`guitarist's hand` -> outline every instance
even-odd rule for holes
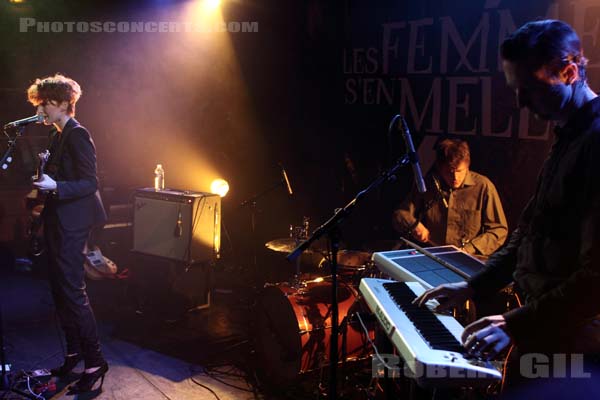
[[[57,189],[57,185],[55,180],[54,180],[49,176],[43,173],[42,178],[38,180],[33,182],[33,185],[39,189],[43,191],[50,191],[55,190]]]

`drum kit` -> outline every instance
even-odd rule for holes
[[[330,259],[326,246],[317,242],[306,251],[318,257],[317,274],[301,272],[300,262],[296,262],[296,271],[290,282],[266,283],[258,296],[254,318],[256,323],[254,344],[258,361],[261,365],[261,379],[275,386],[284,386],[294,381],[302,374],[327,367],[330,354],[332,286],[329,270]],[[338,267],[338,359],[340,363],[365,359],[372,354],[369,339],[374,340],[374,326],[362,327],[356,314],[360,312],[362,317],[369,314],[368,309],[361,300],[358,288],[361,278],[374,276],[377,270],[371,260],[371,253],[362,251],[340,250],[337,257]],[[271,240],[264,245],[273,252],[290,253],[309,235],[309,218],[304,218],[302,227],[290,226],[290,237]]]
[[[294,382],[303,374],[313,371],[317,371],[329,366],[332,323],[331,319],[332,305],[332,283],[329,265],[331,261],[327,247],[321,242],[315,242],[305,252],[317,259],[317,273],[302,273],[300,261],[296,261],[296,272],[289,282],[267,283],[259,293],[253,318],[256,323],[254,345],[261,378],[275,387],[281,387]],[[358,290],[361,279],[368,277],[380,277],[381,274],[371,259],[372,253],[345,249],[339,251],[337,256],[338,272],[338,318],[339,326],[337,359],[343,366],[346,362],[366,359],[372,355],[370,342],[374,340],[377,323],[372,317]],[[491,303],[479,304],[477,310],[471,302],[455,310],[455,317],[465,326],[479,317],[503,312],[518,306],[518,297],[511,292],[503,292]],[[273,252],[291,253],[309,234],[307,217],[301,227],[290,227],[290,237],[271,240],[264,245]],[[384,243],[387,248],[397,248],[397,243]],[[369,323],[365,327],[361,322],[366,316]]]

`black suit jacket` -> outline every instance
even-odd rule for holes
[[[56,215],[63,229],[70,230],[77,230],[105,224],[107,219],[98,188],[98,184],[95,145],[87,129],[80,125],[75,119],[71,118],[60,133],[56,134],[50,148],[50,158],[47,164],[47,173],[57,181],[57,190],[47,198],[44,211],[45,215]]]

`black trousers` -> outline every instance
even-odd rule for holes
[[[559,339],[547,340],[552,337],[550,332],[543,337],[532,336],[528,343],[523,343],[522,348],[514,347],[507,360],[504,389],[502,398],[511,399],[520,399],[543,398],[548,399],[593,398],[600,398],[600,319],[596,318],[578,327],[573,327],[571,333]]]
[[[82,354],[86,368],[101,366],[104,362],[100,347],[95,317],[88,299],[84,277],[84,247],[89,235],[90,229],[86,228],[72,231],[63,229],[55,215],[50,214],[44,216],[44,233],[48,254],[50,287],[61,326],[64,332],[67,346],[67,354]]]

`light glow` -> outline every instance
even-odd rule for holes
[[[220,0],[204,0],[204,8],[208,11],[212,11],[216,9],[220,6],[221,2]]]
[[[225,197],[229,190],[229,186],[228,182],[222,179],[215,179],[211,184],[210,190],[212,194],[217,194],[221,197]]]

